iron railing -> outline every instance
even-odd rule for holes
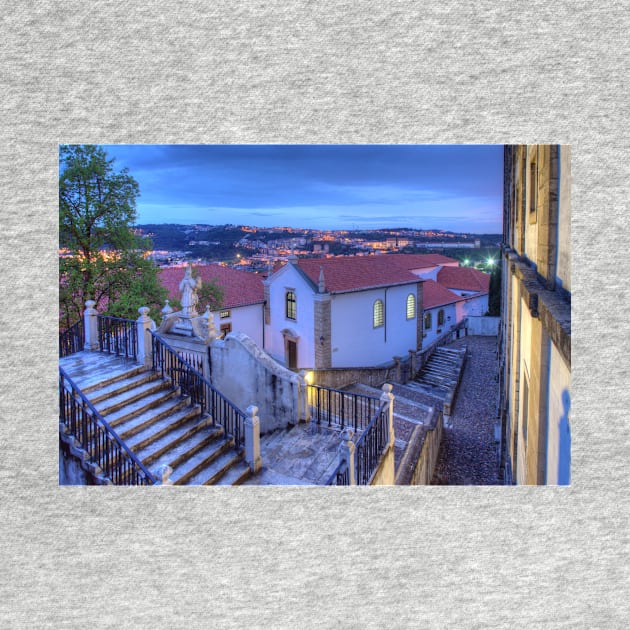
[[[245,413],[214,388],[205,378],[202,374],[183,358],[168,344],[151,330],[152,340],[152,369],[162,376],[170,379],[173,384],[181,388],[182,394],[190,396],[192,404],[200,404],[202,413],[207,413],[213,418],[213,422],[223,427],[226,435],[233,437],[236,447],[244,447],[244,427]]]
[[[59,356],[60,358],[68,356],[83,350],[84,344],[84,323],[82,318],[80,320],[62,332],[59,333]]]
[[[311,413],[311,417],[317,424],[326,423],[330,426],[337,425],[343,429],[345,426],[352,427],[357,432],[366,428],[380,404],[380,398],[337,390],[315,385],[307,385],[307,398]]]
[[[357,440],[355,444],[355,467],[356,481],[358,485],[367,485],[371,477],[378,465],[382,454],[389,441],[389,421],[388,402],[383,402],[367,427]]]
[[[346,486],[350,485],[349,470],[345,461],[341,461],[333,472],[330,476],[326,484],[324,484],[328,486],[333,485],[342,486]]]
[[[90,455],[90,460],[100,468],[105,476],[116,485],[151,485],[158,481],[126,445],[80,390],[63,369],[59,368],[60,421],[79,444]]]
[[[101,352],[105,352],[136,360],[138,351],[137,334],[137,324],[134,320],[98,315],[98,327],[99,349]]]

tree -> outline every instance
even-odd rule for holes
[[[126,169],[114,171],[114,159],[109,159],[102,148],[91,145],[70,145],[60,147],[59,212],[60,246],[69,250],[69,255],[60,259],[60,323],[63,328],[71,325],[81,317],[86,299],[94,299],[101,310],[107,314],[136,319],[139,306],[149,306],[155,315],[168,293],[160,284],[155,265],[143,255],[151,247],[147,239],[141,239],[132,231],[136,217],[136,199],[139,195],[139,185]]]
[[[500,262],[493,267],[490,279],[489,292],[489,298],[488,315],[493,316],[500,316],[501,300],[501,266]]]

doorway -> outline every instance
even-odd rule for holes
[[[297,369],[297,343],[291,340],[287,340],[287,365],[289,369]]]

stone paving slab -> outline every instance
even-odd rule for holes
[[[497,337],[469,336],[453,342],[447,347],[452,348],[468,347],[469,355],[464,368],[452,416],[452,429],[445,430],[432,484],[437,485],[495,485],[501,483],[498,476],[499,471],[494,440],[494,429],[499,391],[497,379],[498,363],[496,354]]]

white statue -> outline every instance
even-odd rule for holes
[[[200,277],[193,278],[192,273],[192,265],[189,263],[184,277],[180,283],[179,288],[182,293],[182,298],[181,302],[182,306],[182,314],[186,317],[193,317],[197,316],[196,308],[195,308],[198,302],[198,297],[196,291],[201,288],[202,282]]]

